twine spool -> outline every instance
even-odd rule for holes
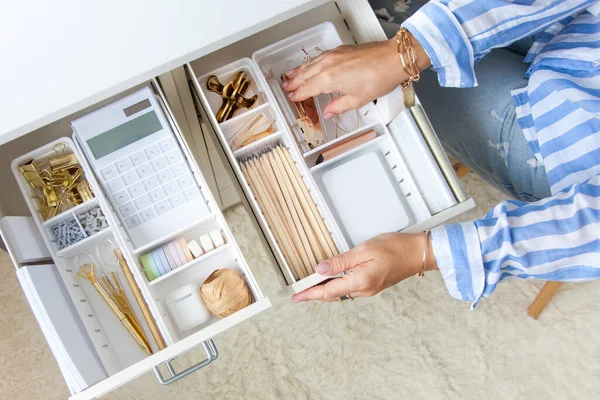
[[[211,313],[220,318],[226,317],[246,307],[252,303],[252,294],[243,277],[233,270],[228,268],[216,270],[205,280],[200,289],[200,293],[207,307]]]

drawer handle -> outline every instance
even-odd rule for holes
[[[161,385],[169,385],[182,379],[194,372],[204,367],[205,367],[218,358],[218,351],[212,339],[211,340],[205,341],[201,343],[206,355],[206,359],[188,368],[181,372],[177,373],[171,363],[175,358],[172,359],[164,363],[171,377],[166,379],[163,376],[158,365],[153,368],[153,370],[158,380]]]

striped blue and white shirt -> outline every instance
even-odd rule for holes
[[[533,278],[562,281],[579,281],[600,278],[600,0],[444,0],[429,2],[403,24],[420,43],[428,54],[442,86],[469,87],[477,85],[473,64],[494,48],[504,47],[524,37],[536,34],[536,40],[525,60],[530,63],[528,86],[512,92],[518,121],[538,161],[544,165],[551,188],[552,197],[533,203],[508,200],[498,205],[480,220],[440,227],[432,231],[434,253],[449,293],[456,298],[473,302],[473,308],[482,297],[491,294],[499,283],[505,280]]]

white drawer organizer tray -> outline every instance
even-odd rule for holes
[[[425,143],[415,124],[405,115],[394,122],[402,128],[390,131],[380,120],[376,108],[371,102],[358,111],[359,123],[349,132],[339,128],[333,120],[325,121],[325,141],[313,149],[306,145],[295,119],[291,104],[280,87],[282,74],[306,61],[306,53],[335,48],[342,42],[333,24],[327,21],[255,52],[251,59],[245,58],[200,76],[194,80],[197,93],[202,102],[219,140],[254,211],[288,283],[298,292],[325,279],[316,273],[298,282],[293,276],[257,201],[241,170],[239,162],[247,156],[280,143],[288,148],[339,250],[344,251],[380,233],[392,231],[419,231],[428,227],[439,204],[445,209],[457,203],[447,184],[437,188],[437,193],[429,204],[424,199],[414,177],[414,170],[421,180],[421,186],[426,186],[430,178],[441,174],[432,156],[413,159],[412,169],[408,169],[404,153],[422,153]],[[244,71],[253,84],[247,96],[259,94],[260,103],[253,108],[241,110],[230,120],[218,123],[215,116],[221,104],[221,96],[207,89],[207,80],[214,74],[223,85],[239,71]],[[276,123],[275,133],[234,151],[227,142],[236,131],[258,113],[263,113]],[[372,129],[376,131],[376,138],[315,166],[319,154],[328,148]],[[331,98],[327,94],[319,96],[317,104],[319,114]],[[192,65],[188,64],[192,77],[197,76]]]
[[[270,307],[271,303],[263,294],[242,255],[196,164],[191,157],[188,149],[163,99],[157,96],[162,109],[175,133],[175,137],[198,184],[210,211],[210,215],[199,219],[185,230],[156,240],[141,248],[135,248],[118,218],[113,206],[108,200],[91,167],[78,144],[66,136],[20,157],[12,162],[13,173],[43,239],[50,252],[72,302],[85,328],[86,339],[91,342],[98,358],[91,358],[82,364],[72,366],[83,378],[83,384],[69,389],[75,393],[104,379],[96,386],[100,386],[110,377],[128,368],[134,368],[147,361],[152,366],[164,363],[173,376],[169,379],[164,379],[159,369],[154,368],[160,383],[169,384],[208,364],[218,356],[216,347],[210,338]],[[200,286],[213,271],[222,268],[232,268],[244,277],[253,295],[253,303],[240,311],[223,319],[212,316],[207,323],[188,331],[181,331],[172,320],[166,308],[166,297],[176,289],[192,282]],[[79,162],[94,194],[94,198],[51,219],[43,221],[32,195],[31,189],[18,167],[30,160],[42,160],[55,153],[54,147],[65,145],[65,154],[74,154]],[[91,261],[107,265],[113,265],[122,285],[154,353],[148,358],[88,282],[76,276],[79,266]],[[158,247],[176,238],[196,239],[216,229],[224,234],[225,244],[150,282],[141,267],[141,255],[147,250]],[[97,205],[107,218],[109,227],[70,246],[59,250],[53,241],[49,229],[52,225],[67,218],[74,218],[78,213]],[[120,248],[148,305],[168,348],[160,352],[112,252],[115,247]],[[170,361],[183,350],[200,344],[205,348],[206,360],[176,375]],[[68,341],[69,337],[59,337],[60,341]],[[65,360],[59,360],[59,365],[65,365]],[[154,90],[159,91],[158,86],[154,84]],[[190,215],[190,220],[194,220],[194,215]]]

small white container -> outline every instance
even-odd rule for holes
[[[179,329],[185,332],[197,327],[209,321],[212,315],[207,308],[200,295],[199,287],[194,284],[187,284],[174,291],[166,297],[166,301],[170,314]]]

